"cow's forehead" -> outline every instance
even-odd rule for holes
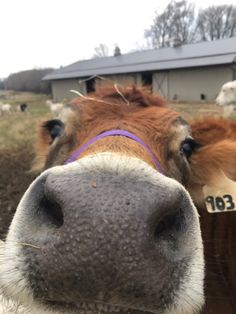
[[[147,139],[155,136],[168,138],[173,136],[177,137],[181,136],[183,139],[191,133],[190,126],[178,113],[167,107],[159,107],[151,106],[147,108],[140,108],[124,110],[118,106],[114,112],[112,107],[110,113],[108,104],[107,112],[98,108],[89,109],[89,106],[83,106],[81,112],[80,109],[67,112],[66,117],[62,120],[65,124],[65,134],[72,136],[78,135],[86,138],[86,136],[95,136],[105,131],[113,129],[122,129],[133,132],[138,132],[141,136],[141,134]]]
[[[131,123],[136,117],[142,117],[143,121],[151,119],[160,119],[161,124],[161,118],[165,117],[166,121],[168,116],[172,121],[178,119],[179,124],[188,124],[184,119],[180,117],[179,113],[166,106],[158,106],[150,104],[149,106],[143,107],[139,104],[123,105],[114,103],[109,103],[105,102],[101,104],[90,102],[86,103],[82,102],[78,102],[73,104],[68,107],[67,112],[66,120],[69,120],[69,122],[78,121],[78,117],[80,120],[91,120],[91,122],[93,118],[100,117],[101,121],[105,121],[111,118],[129,118]]]

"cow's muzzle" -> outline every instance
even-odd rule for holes
[[[41,175],[31,186],[20,203],[13,221],[7,240],[5,257],[8,253],[7,247],[14,242],[28,243],[33,245],[18,246],[15,266],[26,281],[27,289],[32,291],[33,299],[45,304],[69,305],[78,308],[82,305],[89,308],[98,304],[107,304],[121,308],[157,313],[183,306],[181,299],[194,285],[196,296],[193,291],[187,302],[193,299],[192,309],[202,304],[202,289],[203,271],[198,270],[203,267],[201,238],[197,213],[187,192],[179,183],[160,174],[145,163],[137,159],[117,156],[107,158],[98,155],[97,157],[88,157],[69,165],[50,169]]]

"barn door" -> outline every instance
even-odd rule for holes
[[[236,80],[236,58],[235,56],[232,68],[233,74],[233,80]]]
[[[158,93],[165,98],[168,98],[169,95],[168,90],[168,74],[167,70],[166,72],[162,71],[164,72],[157,72],[153,74],[153,91]]]

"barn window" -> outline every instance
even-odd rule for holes
[[[144,86],[148,86],[152,88],[153,79],[152,78],[152,72],[143,72],[142,75],[142,85]]]
[[[95,78],[92,78],[86,81],[86,91],[87,93],[94,92],[95,90]]]

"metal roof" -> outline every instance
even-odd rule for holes
[[[146,71],[174,69],[181,68],[205,66],[225,64],[236,62],[236,37],[233,38],[206,42],[197,43],[170,48],[163,48],[148,50],[125,54],[119,56],[105,57],[79,61],[70,65],[61,68],[45,76],[42,80],[52,80],[87,77],[94,75],[103,75],[140,72]]]

